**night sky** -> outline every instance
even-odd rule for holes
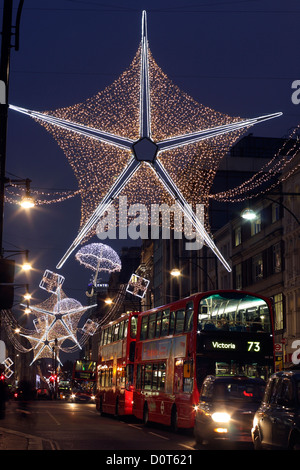
[[[213,0],[126,0],[117,2],[94,0],[25,0],[21,19],[20,50],[11,52],[9,103],[38,111],[52,110],[82,102],[111,84],[131,63],[140,43],[142,10],[147,10],[149,47],[158,65],[178,87],[199,102],[216,110],[233,116],[252,117],[280,111],[284,113],[283,117],[253,127],[250,132],[257,136],[276,137],[286,136],[291,128],[299,124],[300,105],[292,104],[292,81],[300,80],[299,59],[299,34],[300,6],[298,0],[223,1]],[[56,271],[55,266],[77,234],[80,218],[80,197],[68,201],[36,208],[30,214],[22,215],[15,205],[7,205],[5,209],[4,230],[4,249],[28,249],[35,271],[27,278],[17,273],[16,282],[29,282],[34,304],[47,297],[47,293],[37,287],[45,269]],[[77,182],[66,158],[54,139],[38,124],[28,117],[9,110],[6,170],[9,177],[28,178],[32,179],[32,188],[47,189],[77,189]],[[66,277],[64,289],[67,295],[86,303],[85,292],[91,273],[71,257],[59,272]],[[106,241],[115,249],[119,249],[124,243]],[[14,1],[14,17],[18,1]]]

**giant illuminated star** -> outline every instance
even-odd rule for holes
[[[86,191],[95,194],[95,187],[90,182],[93,173],[95,184],[100,186],[99,175],[93,166],[93,154],[97,153],[96,145],[101,144],[105,149],[112,147],[117,154],[126,152],[130,155],[125,165],[118,165],[116,154],[110,161],[111,165],[107,172],[111,170],[110,183],[105,195],[101,197],[93,211],[84,221],[75,239],[57,265],[58,269],[62,267],[66,260],[87,235],[93,230],[96,224],[127,185],[131,183],[139,169],[149,168],[150,180],[155,176],[168,195],[175,200],[185,216],[229,272],[231,268],[212,240],[207,231],[189,204],[185,195],[192,184],[193,174],[197,173],[197,162],[190,163],[189,172],[182,171],[184,157],[179,158],[178,149],[182,151],[182,156],[186,147],[191,146],[194,152],[198,144],[208,141],[215,143],[219,137],[229,134],[234,136],[231,143],[239,137],[242,131],[258,123],[280,116],[283,113],[274,113],[250,119],[230,118],[203,106],[200,110],[209,116],[202,119],[198,118],[199,111],[191,100],[184,94],[184,104],[191,106],[184,112],[179,106],[176,108],[178,90],[167,83],[167,86],[161,86],[156,69],[148,47],[146,11],[142,12],[142,33],[139,60],[139,90],[138,113],[126,98],[118,96],[117,89],[111,89],[105,98],[112,107],[118,98],[119,102],[115,107],[119,115],[112,116],[105,108],[105,119],[99,124],[99,118],[88,115],[97,101],[87,100],[87,118],[80,104],[72,108],[76,120],[64,117],[70,115],[66,108],[55,113],[43,113],[14,106],[9,107],[15,110],[24,113],[41,122],[53,133],[53,128],[59,128],[62,133],[57,138],[70,159],[70,150],[65,148],[66,133],[71,133],[87,139],[84,144],[76,142],[77,148],[81,146],[82,151],[91,154],[89,162],[90,168],[85,178]],[[209,180],[216,170],[218,162],[224,152],[217,155],[213,155],[209,163],[205,154],[209,150],[203,147],[202,165],[207,167],[200,176],[204,180]],[[153,91],[155,86],[163,94],[167,95],[166,87],[173,90],[174,95],[167,105],[160,110],[160,124],[152,122],[153,109],[159,110],[159,97]],[[128,130],[127,137],[123,134],[130,117],[134,120],[138,114],[138,137],[133,136],[134,132]],[[76,155],[70,163],[82,177],[83,169],[78,170],[81,155]],[[162,121],[169,129],[167,137],[161,138]],[[194,122],[192,131],[186,130],[187,121]],[[168,163],[171,150],[175,156],[175,161]],[[172,109],[173,115],[161,116],[167,110]],[[119,125],[120,133],[108,130]],[[128,80],[127,88],[133,85],[125,75],[122,82]],[[142,179],[143,183],[139,187],[147,186],[146,178]],[[199,193],[201,188],[197,187],[190,192]],[[117,176],[112,170],[122,168]],[[124,112],[127,105],[129,111],[126,117]],[[149,66],[150,60],[153,67],[153,72]],[[181,133],[179,126],[186,128]],[[104,181],[109,179],[104,176]]]

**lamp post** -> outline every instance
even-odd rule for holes
[[[273,199],[268,196],[264,196],[264,199],[268,200],[283,207],[287,212],[289,212],[291,216],[295,219],[298,225],[300,225],[300,221],[296,215],[285,205],[280,201]],[[241,217],[249,221],[254,220],[257,216],[254,210],[248,207],[241,212]],[[274,194],[279,195],[300,196],[300,193],[276,193]]]

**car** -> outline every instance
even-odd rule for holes
[[[44,388],[38,388],[36,392],[36,398],[39,399],[50,399],[50,394],[48,389]]]
[[[72,403],[94,403],[95,401],[95,395],[91,393],[83,391],[74,391],[70,394],[69,399],[69,401]]]
[[[252,378],[244,376],[216,376],[210,375],[205,378],[201,389],[199,401],[195,408],[195,416],[194,435],[197,443],[200,444],[204,443],[209,444],[215,443],[220,440],[228,442],[246,442],[251,444],[251,431],[254,415],[260,404],[265,390],[265,381],[259,378]]]
[[[254,446],[255,449],[300,449],[300,369],[296,370],[281,371],[274,374],[269,378],[261,405],[255,414],[251,433]]]

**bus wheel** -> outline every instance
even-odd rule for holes
[[[146,425],[148,424],[149,419],[149,415],[147,401],[144,405],[143,414],[143,424]]]
[[[171,428],[173,432],[177,432],[178,430],[178,415],[176,406],[174,405],[172,409],[171,416]]]

